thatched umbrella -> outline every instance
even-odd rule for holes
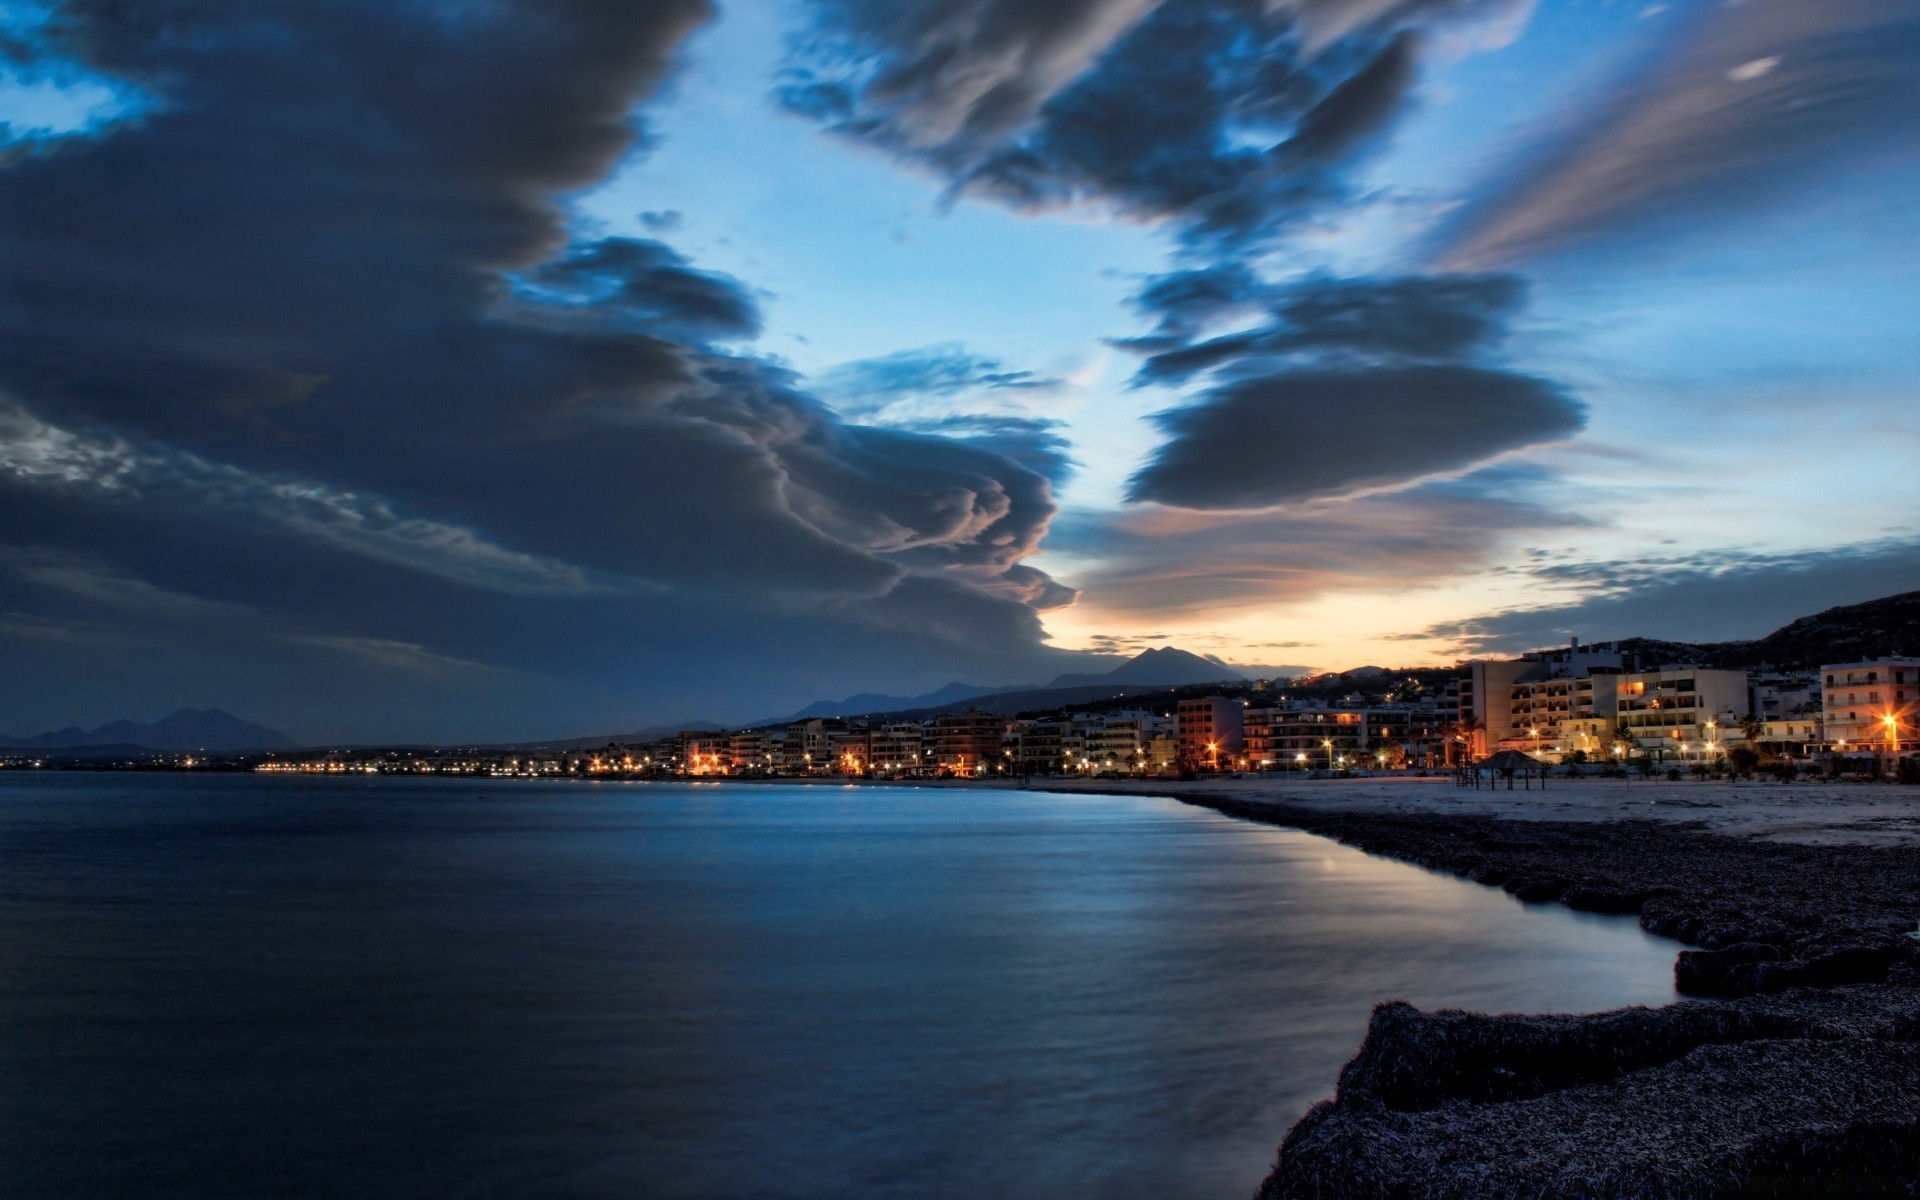
[[[1506,749],[1498,751],[1474,764],[1475,774],[1496,774],[1506,779],[1509,790],[1513,790],[1513,781],[1516,774],[1526,781],[1526,787],[1530,790],[1532,777],[1538,776],[1545,790],[1548,764],[1517,750]]]

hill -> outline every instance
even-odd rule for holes
[[[1920,654],[1920,591],[1894,595],[1854,605],[1839,606],[1796,620],[1759,639],[1710,643],[1685,643],[1633,637],[1612,644],[1622,652],[1635,655],[1645,664],[1684,662],[1729,669],[1771,668],[1797,670],[1814,669],[1824,664],[1862,660],[1901,654]]]
[[[181,709],[147,725],[124,718],[89,730],[74,726],[25,737],[0,736],[0,747],[19,749],[70,749],[84,747],[144,748],[148,750],[229,752],[244,750],[274,750],[298,748],[294,741],[278,731],[238,718],[220,709]]]

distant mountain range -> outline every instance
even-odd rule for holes
[[[1213,682],[1245,681],[1243,676],[1224,664],[1171,646],[1147,650],[1106,673],[1064,673],[1045,685],[1021,684],[994,687],[953,682],[931,692],[909,696],[865,692],[837,700],[820,700],[788,715],[724,726],[712,721],[690,721],[625,733],[518,744],[525,747],[584,748],[614,744],[639,744],[670,736],[675,732],[775,726],[818,718],[869,717],[921,718],[973,708],[998,714],[1099,700],[1134,692]]]
[[[1223,663],[1173,647],[1148,649],[1105,673],[1065,673],[1045,684],[1023,684],[989,687],[954,682],[928,693],[912,696],[861,693],[838,701],[818,701],[788,716],[754,724],[776,724],[825,717],[912,713],[977,706],[986,711],[1012,711],[1037,705],[1019,701],[1053,693],[1089,690],[1100,697],[1115,694],[1114,689],[1160,688],[1225,681],[1244,681],[1244,677]]]
[[[754,724],[777,724],[826,716],[863,716],[869,712],[905,712],[927,708],[942,708],[993,695],[1012,695],[1029,691],[1057,691],[1066,687],[1111,687],[1116,684],[1140,687],[1178,687],[1182,684],[1212,684],[1218,680],[1239,680],[1243,677],[1226,664],[1165,645],[1126,660],[1108,672],[1075,672],[1054,678],[1050,684],[1009,684],[992,687],[956,682],[916,695],[886,695],[877,691],[863,691],[840,701],[816,701],[795,713]]]
[[[1612,644],[1622,652],[1637,655],[1643,663],[1687,663],[1727,669],[1775,668],[1780,669],[1813,669],[1825,664],[1865,660],[1892,655],[1920,655],[1920,590],[1830,609],[1796,620],[1760,639],[1711,643],[1685,643],[1642,638],[1623,639]]]
[[[0,748],[61,750],[96,748],[226,752],[246,750],[274,750],[298,748],[294,741],[278,731],[238,718],[220,709],[180,709],[148,725],[123,719],[89,730],[74,726],[25,737],[0,736]]]

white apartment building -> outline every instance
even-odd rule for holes
[[[1135,710],[1108,714],[1096,728],[1087,731],[1087,756],[1100,770],[1139,771],[1147,768],[1152,743],[1155,737],[1173,730],[1173,721],[1149,712]]]
[[[1710,759],[1724,753],[1728,744],[1742,741],[1741,722],[1748,714],[1747,674],[1743,671],[1670,666],[1657,671],[1622,674],[1617,679],[1617,725],[1641,752],[1679,759]]]
[[[1576,639],[1565,649],[1529,653],[1515,660],[1475,660],[1465,665],[1458,680],[1458,715],[1463,724],[1471,720],[1479,724],[1472,737],[1471,756],[1478,759],[1503,746],[1531,751],[1536,745],[1543,751],[1557,748],[1560,724],[1575,715],[1573,682],[1622,669],[1622,658],[1617,652],[1583,649]],[[1552,685],[1535,689],[1534,684]]]
[[[1881,750],[1912,749],[1920,739],[1915,723],[1920,712],[1920,658],[1888,657],[1872,661],[1822,666],[1824,736],[1831,747],[1843,751],[1852,746]]]

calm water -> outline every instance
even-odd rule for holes
[[[1644,936],[1631,921],[1522,906],[1502,893],[1363,855],[1323,840],[1152,799],[936,790],[19,774],[0,777],[0,1195],[12,1197],[1241,1197],[1252,1191],[1286,1127],[1330,1086],[1381,998],[1499,1010],[1589,1009],[1670,1001],[1673,946]]]

